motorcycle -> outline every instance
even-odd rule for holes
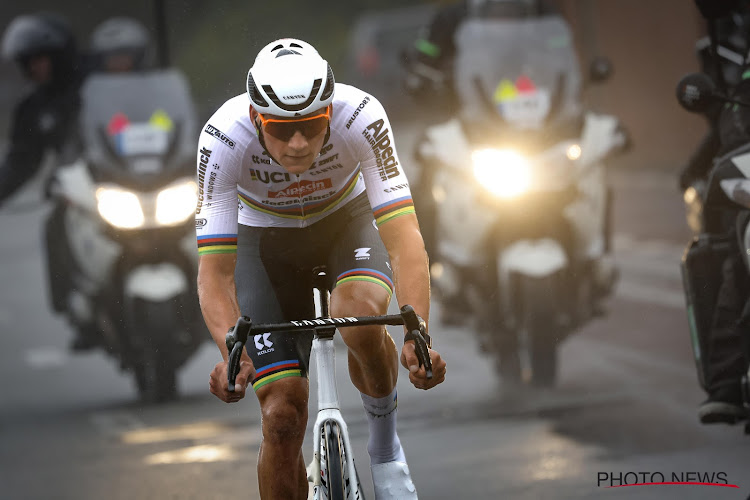
[[[67,316],[73,327],[118,361],[121,369],[132,373],[141,399],[148,402],[169,400],[177,397],[177,371],[208,337],[199,311],[196,288],[197,256],[194,229],[194,216],[199,194],[194,174],[196,117],[187,82],[181,73],[173,69],[124,74],[95,74],[85,82],[81,92],[80,134],[82,145],[80,159],[57,169],[51,182],[51,194],[63,224],[66,253],[51,251],[50,270],[63,272],[66,283],[53,285],[53,303],[57,311]]]
[[[472,30],[471,21],[457,35],[458,52],[469,55],[456,61],[455,85],[463,104],[463,115],[426,129],[415,154],[421,169],[414,196],[430,257],[433,284],[447,312],[454,303],[473,311],[479,319],[480,347],[495,356],[497,370],[505,381],[528,381],[537,386],[553,386],[558,374],[557,350],[564,338],[598,312],[602,299],[611,293],[617,276],[609,251],[611,194],[606,182],[605,160],[626,148],[629,140],[616,117],[592,113],[581,114],[576,96],[580,78],[573,48],[559,43],[568,30],[562,19],[552,16],[523,21],[502,22]],[[547,37],[557,39],[560,51],[551,50]],[[597,61],[594,70],[601,71],[604,65]],[[451,321],[449,312],[442,317]],[[488,64],[492,59],[503,63]]]
[[[699,383],[703,389],[707,390],[708,366],[708,346],[722,278],[722,264],[732,252],[741,252],[746,272],[750,273],[750,143],[737,147],[715,159],[707,181],[694,183],[684,194],[689,226],[693,230],[694,238],[688,245],[683,256],[681,266],[691,340]],[[704,74],[696,73],[685,76],[677,86],[678,101],[688,111],[699,113],[704,112],[715,102],[726,102],[741,106],[750,106],[750,102],[733,99],[717,91],[711,79]],[[748,411],[747,418],[750,418],[750,366],[741,381],[744,404]],[[745,359],[750,359],[750,339],[745,337],[743,346]],[[750,422],[745,427],[746,434],[750,434]]]

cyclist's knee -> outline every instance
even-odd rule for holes
[[[390,299],[390,294],[382,287],[376,284],[364,281],[354,281],[339,284],[333,291],[331,301],[331,313],[333,317],[348,316],[368,316],[385,314],[387,310]]]
[[[372,316],[386,314],[390,297],[387,292],[377,285],[366,282],[351,282],[339,285],[334,291],[331,302],[331,313],[333,317],[352,316]],[[361,350],[371,352],[384,342],[385,330],[383,326],[358,326],[360,327],[344,328],[340,329],[341,335],[347,346],[356,351]]]
[[[300,446],[306,429],[307,417],[307,396],[295,390],[286,390],[280,385],[276,388],[270,387],[276,384],[280,384],[281,380],[264,387],[270,392],[261,398],[262,427],[264,440],[269,444]]]

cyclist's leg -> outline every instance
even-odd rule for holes
[[[261,406],[263,439],[261,443],[258,464],[258,474],[261,499],[307,499],[308,489],[302,446],[307,420],[308,384],[307,373],[312,335],[274,333],[261,335],[248,339],[246,349],[254,364],[256,375],[252,382]],[[291,257],[275,247],[286,240],[286,235],[274,230],[240,226],[238,238],[238,256],[235,276],[237,284],[238,299],[242,313],[257,323],[277,322],[308,317],[312,314],[311,295],[308,285],[312,272],[304,273],[305,265],[297,265]]]
[[[327,265],[333,286],[331,301],[331,316],[364,316],[386,314],[393,290],[392,277],[388,255],[374,223],[372,212],[366,197],[362,195],[345,207],[349,219],[345,221],[345,230],[340,232],[332,243]],[[352,382],[362,393],[375,397],[386,397],[395,387],[398,371],[398,353],[393,341],[384,326],[364,326],[340,329],[341,335],[349,349],[349,368]]]
[[[341,329],[342,335],[349,348],[349,368],[351,379],[360,392],[368,420],[370,433],[368,451],[373,465],[391,462],[405,462],[405,457],[396,430],[397,398],[395,386],[398,374],[398,353],[395,343],[384,327],[372,326]],[[364,204],[355,205],[349,209],[352,217],[347,226],[348,230],[336,239],[329,265],[335,284],[331,303],[333,316],[363,316],[386,314],[393,287],[387,252],[373,223],[371,210],[365,200]]]

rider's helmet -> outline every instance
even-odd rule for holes
[[[286,38],[272,42],[261,49],[248,73],[247,80],[247,92],[255,110],[262,114],[269,114],[285,117],[295,117],[311,113],[328,106],[333,100],[335,80],[331,67],[309,43],[296,39]]]
[[[142,69],[145,63],[147,54],[151,41],[149,32],[141,23],[134,19],[127,17],[114,17],[103,22],[94,29],[90,41],[90,49],[97,62],[97,66],[104,70],[117,71],[124,71]]]
[[[5,59],[16,61],[25,72],[27,62],[36,55],[47,55],[52,59],[53,78],[63,78],[72,71],[74,63],[76,50],[74,37],[67,23],[61,18],[53,14],[41,13],[43,14],[24,15],[17,17],[8,25],[3,36],[2,45],[2,54]]]

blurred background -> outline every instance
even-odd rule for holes
[[[280,2],[273,4],[233,1],[203,6],[195,2],[165,2],[171,61],[188,75],[201,119],[206,119],[222,102],[244,90],[244,76],[258,50],[269,41],[282,36],[298,37],[314,45],[330,61],[339,81],[352,83],[374,93],[384,101],[404,94],[398,85],[398,54],[427,22],[441,2],[391,1],[321,2]],[[679,0],[665,0],[656,7],[646,0],[599,2],[592,0],[557,0],[557,4],[571,24],[582,64],[598,55],[605,55],[613,61],[615,73],[604,89],[596,89],[587,96],[598,109],[618,115],[631,131],[637,148],[626,159],[631,168],[672,169],[686,160],[689,149],[683,145],[696,141],[704,130],[702,118],[684,114],[675,100],[664,97],[672,94],[677,80],[686,73],[698,69],[693,48],[695,41],[705,33],[705,26],[693,3]],[[106,3],[69,2],[62,10],[45,1],[34,0],[21,5],[5,4],[0,7],[0,15],[6,24],[16,15],[44,10],[61,12],[71,24],[81,47],[85,50],[91,32],[97,24],[114,15],[132,16],[153,28],[155,24],[154,5],[148,1],[132,2],[114,8]],[[22,76],[5,60],[0,75],[0,106],[8,111],[23,92]],[[6,130],[10,112],[1,115],[2,132]],[[400,113],[402,106],[392,107],[392,114]],[[665,33],[665,26],[669,26],[669,37]]]
[[[706,119],[683,111],[675,97],[675,85],[684,74],[699,70],[694,43],[706,34],[705,22],[691,0],[555,0],[568,23],[583,73],[598,55],[609,58],[614,71],[603,85],[583,85],[584,108],[617,117],[628,131],[633,147],[607,164],[613,192],[612,243],[620,278],[600,314],[561,344],[556,387],[513,391],[498,378],[494,359],[484,354],[474,326],[440,322],[441,304],[435,300],[431,333],[448,364],[448,381],[433,391],[418,394],[403,376],[399,382],[399,430],[421,498],[441,499],[644,498],[746,498],[750,491],[748,442],[740,426],[700,425],[695,411],[705,396],[696,377],[681,282],[680,259],[690,236],[677,176],[706,131]],[[201,344],[178,374],[179,399],[156,404],[141,402],[137,384],[100,351],[71,352],[72,327],[49,309],[42,229],[50,205],[44,198],[44,176],[38,176],[0,210],[0,354],[0,497],[9,499],[258,498],[255,469],[261,417],[253,396],[236,405],[223,405],[208,393],[208,375],[219,357],[212,343]],[[224,101],[245,91],[245,77],[259,48],[279,37],[296,37],[312,43],[330,63],[339,82],[350,83],[379,97],[391,117],[405,171],[411,176],[417,139],[434,119],[403,90],[402,51],[411,48],[443,1],[388,0],[248,1],[195,2],[164,0],[169,62],[185,74],[200,127]],[[111,16],[130,16],[142,22],[156,39],[156,2],[137,0],[114,5],[108,2],[27,0],[0,3],[0,30],[18,15],[44,11],[60,13],[70,22],[80,48],[86,51],[93,28]],[[367,499],[373,497],[366,450],[367,426],[357,394],[348,381],[341,343],[337,370],[344,414],[349,423]],[[0,152],[5,152],[13,108],[30,88],[14,63],[0,61]],[[630,472],[662,473],[667,480],[696,481],[687,473],[706,474],[736,487],[681,485],[605,489],[613,476]],[[308,438],[305,443],[306,460],[312,448]]]

